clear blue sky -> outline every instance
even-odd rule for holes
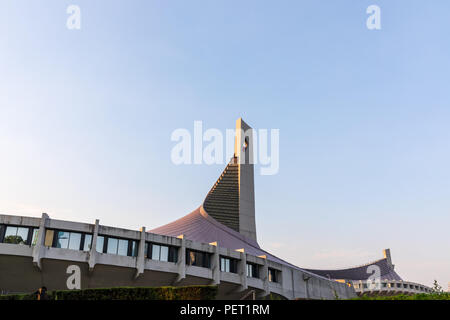
[[[170,160],[170,134],[177,128],[192,128],[194,120],[202,120],[207,128],[231,129],[240,115],[255,128],[279,128],[281,141],[280,174],[273,176],[256,176],[257,224],[260,244],[275,254],[302,267],[319,268],[352,266],[379,258],[383,248],[391,248],[396,269],[405,279],[431,285],[435,278],[445,287],[450,278],[450,29],[448,1],[381,0],[277,1],[196,1],[2,0],[0,4],[0,213],[37,216],[46,211],[53,218],[89,222],[99,218],[102,224],[137,229],[142,226],[153,228],[182,216],[198,207],[224,166],[174,166]],[[366,27],[366,9],[371,3],[381,6],[382,31],[369,31]],[[81,31],[69,31],[66,27],[66,9],[71,3],[81,7]]]

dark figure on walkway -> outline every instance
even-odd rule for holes
[[[43,287],[39,288],[35,293],[37,296],[37,300],[48,300],[47,289],[44,285]]]

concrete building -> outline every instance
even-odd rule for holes
[[[431,288],[417,283],[405,281],[395,272],[395,266],[392,262],[390,248],[383,250],[383,258],[363,265],[351,268],[332,270],[320,270],[306,269],[309,271],[322,276],[341,282],[351,284],[359,296],[364,295],[390,295],[407,294],[428,293],[433,292]]]
[[[253,147],[253,131],[242,119],[238,119],[236,126],[235,154],[199,208],[179,220],[147,232],[144,226],[140,231],[128,230],[101,225],[98,219],[91,224],[54,220],[44,213],[41,218],[0,215],[0,293],[17,293],[32,292],[44,285],[50,290],[124,286],[174,286],[218,284],[220,299],[238,299],[248,296],[260,298],[272,294],[288,299],[320,299],[349,298],[356,295],[353,287],[295,266],[265,251],[258,245],[256,237],[254,182],[254,168],[251,160]]]

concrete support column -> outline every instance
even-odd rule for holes
[[[88,260],[89,267],[89,271],[92,272],[95,266],[97,258],[97,250],[96,252],[97,241],[99,229],[99,219],[96,219],[92,238],[92,242],[91,247],[89,253],[89,262]]]
[[[309,281],[311,277],[310,275],[303,273],[303,280],[305,283],[305,296],[306,294],[305,298],[308,299],[310,298],[309,289]]]
[[[295,287],[295,280],[294,269],[291,268],[291,275],[292,291],[292,299],[295,299],[296,298]]]
[[[32,251],[33,259],[33,264],[40,270],[42,270],[41,261],[41,260],[45,255],[45,233],[46,227],[48,224],[49,217],[46,213],[42,213],[42,217],[40,221],[40,224],[38,232],[38,236],[36,244],[33,248],[33,253]]]
[[[263,256],[259,256],[259,257],[264,259],[264,264],[260,270],[260,278],[263,282],[263,285],[264,291],[261,296],[262,297],[264,297],[270,294],[269,282],[268,271],[268,263],[267,258],[264,254]]]
[[[138,249],[138,256],[136,260],[136,273],[135,278],[139,277],[139,275],[143,274],[145,269],[145,254],[146,234],[146,228],[142,227],[140,231],[141,231],[141,236]]]
[[[241,252],[240,253],[240,260],[238,264],[238,273],[240,276],[241,280],[241,284],[239,290],[239,291],[243,291],[247,289],[248,288],[247,281],[247,263],[246,254],[244,249],[239,249],[235,251]]]
[[[181,246],[178,251],[178,263],[177,261],[178,269],[178,275],[175,281],[175,283],[177,283],[186,278],[186,241],[184,235],[181,235],[176,238],[182,239],[181,240]]]
[[[211,284],[216,285],[220,284],[220,263],[219,246],[217,242],[212,242],[214,243],[210,243],[210,245],[214,246],[214,252],[212,256],[211,265],[212,270],[213,274],[213,280]]]

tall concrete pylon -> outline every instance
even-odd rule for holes
[[[236,122],[236,130],[234,156],[229,163],[205,199],[203,206],[206,212],[215,219],[245,236],[256,241],[257,239],[256,231],[255,210],[254,173],[254,137],[252,128],[240,118]]]

